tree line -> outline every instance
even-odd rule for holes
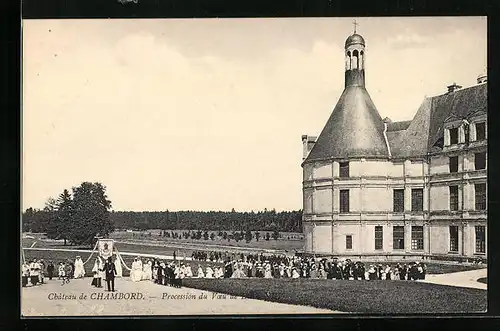
[[[84,236],[90,237],[94,233],[102,232],[102,235],[106,235],[115,229],[147,230],[158,229],[165,230],[242,231],[249,231],[254,232],[259,231],[302,232],[302,211],[287,211],[277,212],[273,210],[267,210],[255,212],[236,212],[233,208],[232,212],[218,211],[211,211],[207,212],[199,211],[154,211],[150,212],[120,211],[108,211],[111,205],[105,195],[104,185],[99,184],[103,191],[91,200],[97,204],[90,206],[81,206],[79,193],[73,193],[73,199],[66,189],[57,200],[49,199],[44,209],[40,210],[29,208],[23,213],[23,231],[45,233],[49,236],[56,239],[66,239],[76,243],[82,242]],[[89,223],[97,226],[85,227],[87,217],[96,217]],[[100,192],[97,187],[95,192]],[[101,219],[101,223],[96,220]],[[102,223],[102,228],[98,225]]]
[[[123,229],[147,230],[151,229],[172,230],[197,230],[220,231],[269,231],[292,232],[302,232],[302,211],[287,211],[277,212],[274,210],[269,211],[267,210],[255,212],[237,212],[233,209],[231,212],[219,211],[179,211],[175,212],[171,211],[136,212],[130,211],[120,211],[112,212],[110,217],[113,221],[116,228]]]

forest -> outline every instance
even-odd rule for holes
[[[174,230],[197,230],[220,231],[268,231],[291,232],[302,232],[302,211],[286,211],[278,212],[271,210],[245,212],[229,211],[146,211],[142,212],[130,211],[109,211],[109,222],[114,229],[147,230],[151,229]],[[36,232],[47,232],[50,227],[53,212],[48,207],[41,210],[29,208],[23,213],[23,231]],[[66,226],[71,227],[71,216],[66,222]]]

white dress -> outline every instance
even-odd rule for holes
[[[199,267],[198,270],[197,274],[197,278],[204,278],[204,273],[202,267]]]
[[[186,277],[189,278],[193,277],[193,274],[190,266],[187,266],[186,269]]]
[[[120,257],[117,254],[117,256],[114,263],[116,271],[116,277],[122,277],[123,275],[123,273],[121,261]]]
[[[204,278],[213,278],[213,270],[209,267],[207,267],[206,270],[206,277]]]
[[[144,264],[142,269],[142,279],[145,280],[151,280],[152,276],[151,267],[151,262],[148,262]]]
[[[134,261],[132,264],[132,269],[130,275],[131,280],[135,282],[139,282],[141,280],[142,276],[142,269],[139,263],[139,261]]]
[[[85,276],[85,272],[83,262],[81,259],[82,258],[79,258],[74,261],[75,266],[74,277],[75,279],[79,278],[83,278]]]

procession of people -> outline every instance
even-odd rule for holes
[[[151,281],[157,284],[177,287],[181,287],[183,278],[299,278],[349,280],[416,280],[425,279],[427,269],[425,264],[420,262],[412,262],[408,264],[384,265],[380,263],[366,264],[360,261],[354,262],[349,259],[308,257],[271,254],[250,254],[219,252],[193,252],[190,260],[192,264],[197,264],[192,267],[185,258],[177,258],[173,260],[162,260],[158,258],[142,260],[139,256],[134,259],[130,269],[130,280],[134,282]],[[44,283],[46,275],[50,281],[56,277],[64,283],[68,283],[72,279],[84,278],[86,274],[84,263],[79,255],[74,261],[61,261],[56,267],[51,260],[46,266],[44,261],[35,259],[22,264],[22,287],[37,286]],[[107,291],[115,291],[114,280],[123,276],[122,271],[123,260],[119,254],[114,254],[106,259],[99,256],[95,258],[93,266],[91,286],[102,289],[105,282]]]

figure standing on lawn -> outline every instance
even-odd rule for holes
[[[63,262],[60,262],[58,268],[58,280],[63,280],[65,276],[65,267]]]
[[[53,261],[49,261],[47,268],[47,271],[49,280],[53,280],[52,279],[54,275],[54,272],[55,268],[52,262]]]
[[[98,288],[102,288],[103,269],[103,265],[101,260],[100,257],[97,257],[94,264],[92,271],[94,275],[93,280],[91,284],[92,285]]]
[[[108,257],[108,259],[104,266],[104,270],[106,279],[107,287],[107,291],[115,291],[114,284],[115,277],[117,273],[116,268],[113,262],[111,257]]]

